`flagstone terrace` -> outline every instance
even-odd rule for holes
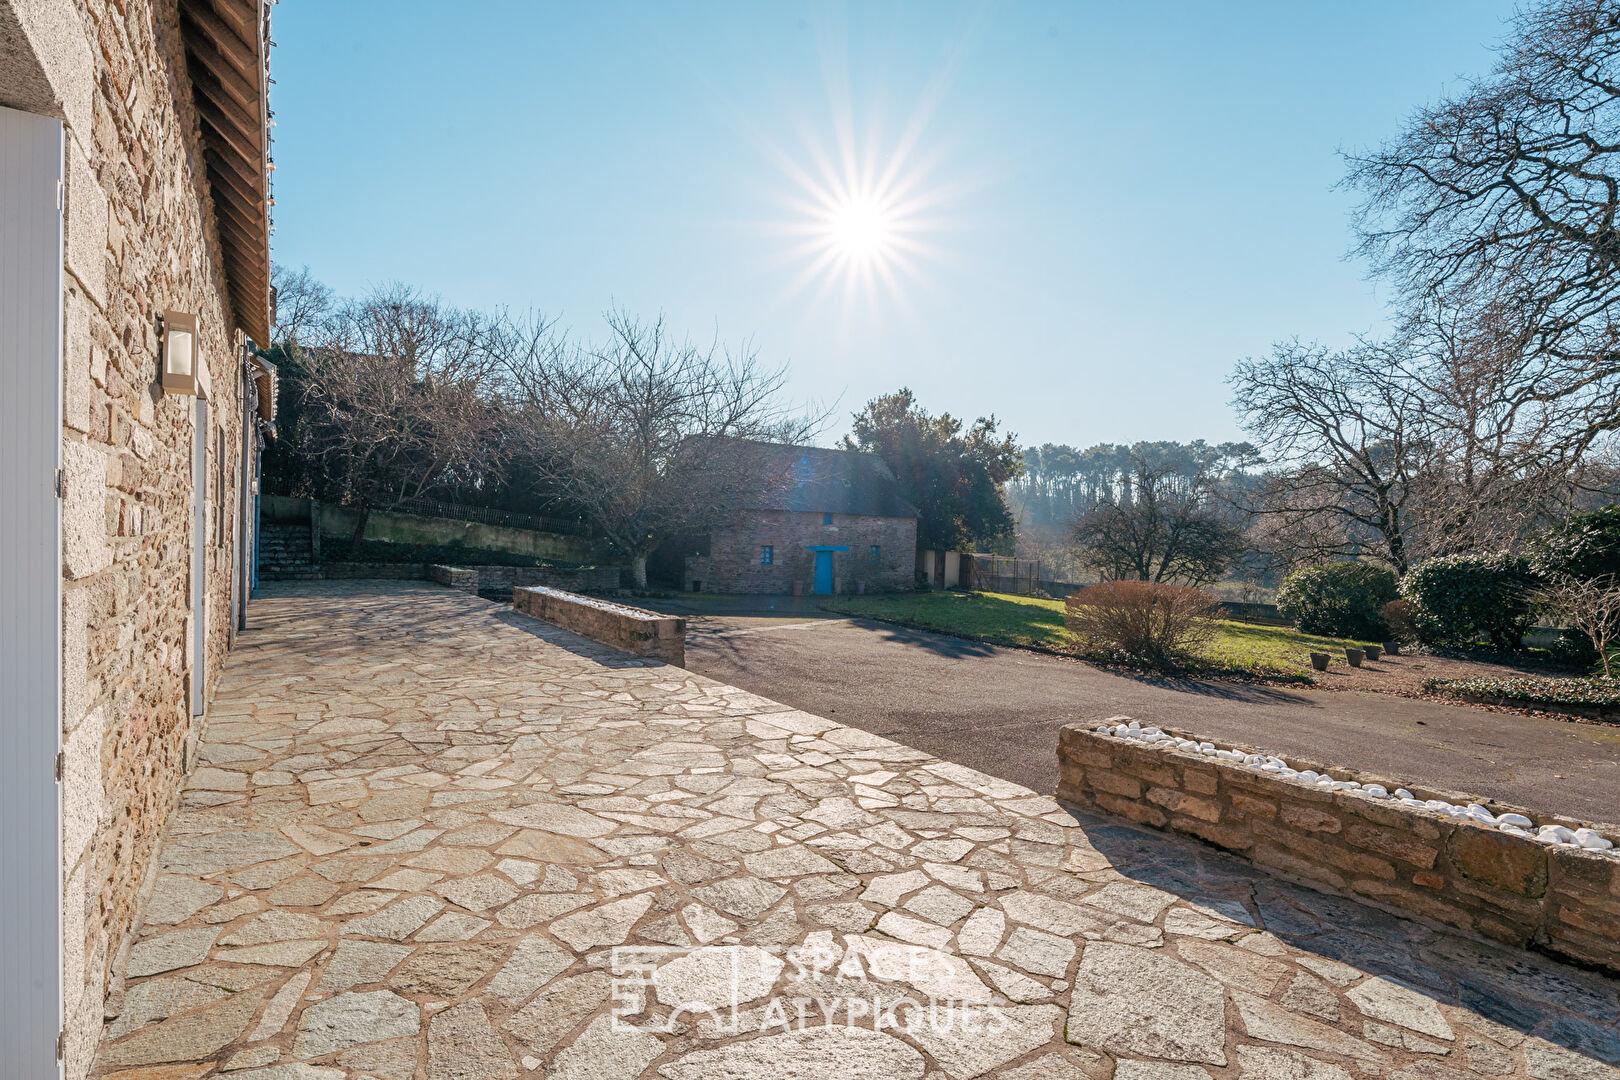
[[[96,1069],[122,1080],[193,1080],[222,1073],[245,1080],[823,1077],[1086,1080],[1466,1080],[1470,1077],[1590,1080],[1619,1076],[1620,983],[1536,956],[1469,940],[1286,883],[1208,847],[1065,810],[1052,798],[681,670],[617,653],[491,602],[421,582],[290,583],[266,590],[222,677],[197,768],[167,826],[137,939],[122,960]],[[616,949],[633,946],[658,959],[642,998],[626,1004]],[[872,1015],[914,1019],[940,1000],[983,1012],[987,1023],[873,1023]],[[740,1005],[725,1016],[679,1011],[692,1000]]]

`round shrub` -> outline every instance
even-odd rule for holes
[[[1114,580],[1089,586],[1066,598],[1065,624],[1088,653],[1139,662],[1159,667],[1177,667],[1200,657],[1216,633],[1216,599],[1212,593],[1191,587],[1132,580]]]
[[[1531,572],[1525,559],[1504,555],[1453,555],[1428,560],[1411,569],[1400,581],[1400,595],[1413,606],[1412,615],[1420,640],[1429,644],[1465,647],[1486,640],[1500,649],[1519,649],[1535,614]]]
[[[1304,633],[1382,640],[1388,630],[1381,611],[1384,605],[1397,598],[1396,576],[1387,569],[1363,562],[1335,562],[1299,570],[1285,579],[1277,593],[1279,613]]]
[[[1529,553],[1529,568],[1539,577],[1548,581],[1569,577],[1584,579],[1612,576],[1620,580],[1620,506],[1611,505],[1589,512],[1576,514],[1550,527],[1531,542]]]

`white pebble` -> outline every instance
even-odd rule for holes
[[[1614,843],[1589,828],[1574,829],[1574,838],[1582,847],[1591,850],[1608,850],[1614,847]]]
[[[1314,782],[1319,778],[1319,774],[1312,770],[1307,769],[1298,773],[1299,778],[1308,782]]]
[[[1382,785],[1374,784],[1367,784],[1362,789],[1363,792],[1373,797],[1381,799],[1386,799],[1390,797],[1389,792]]]
[[[1140,729],[1141,725],[1139,721],[1135,720],[1128,721],[1127,727],[1131,729]]]
[[[1523,829],[1529,829],[1533,827],[1533,822],[1526,816],[1515,813],[1505,813],[1497,816],[1498,824],[1511,825]]]
[[[1531,835],[1520,827],[1510,824],[1498,824],[1498,830],[1513,835],[1529,837]]]
[[[1403,788],[1397,788],[1394,793],[1397,798],[1404,800],[1413,799],[1414,797],[1411,792]]]
[[[1576,839],[1575,832],[1565,827],[1557,825],[1544,825],[1539,829],[1538,836],[1549,837],[1558,843],[1574,843]]]

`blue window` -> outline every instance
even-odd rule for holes
[[[881,549],[880,545],[871,545],[870,550],[870,562],[874,565],[880,564],[881,559]]]
[[[773,545],[761,545],[760,553],[760,565],[765,566],[769,566],[773,565],[774,559],[774,550]]]
[[[822,516],[822,525],[833,525],[833,514],[830,512],[824,512]]]

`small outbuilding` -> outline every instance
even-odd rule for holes
[[[679,555],[681,584],[685,591],[740,594],[846,594],[913,589],[915,583],[917,512],[904,498],[889,466],[874,454],[840,449],[754,444],[762,463],[757,484],[745,495],[734,523],[684,545]]]

